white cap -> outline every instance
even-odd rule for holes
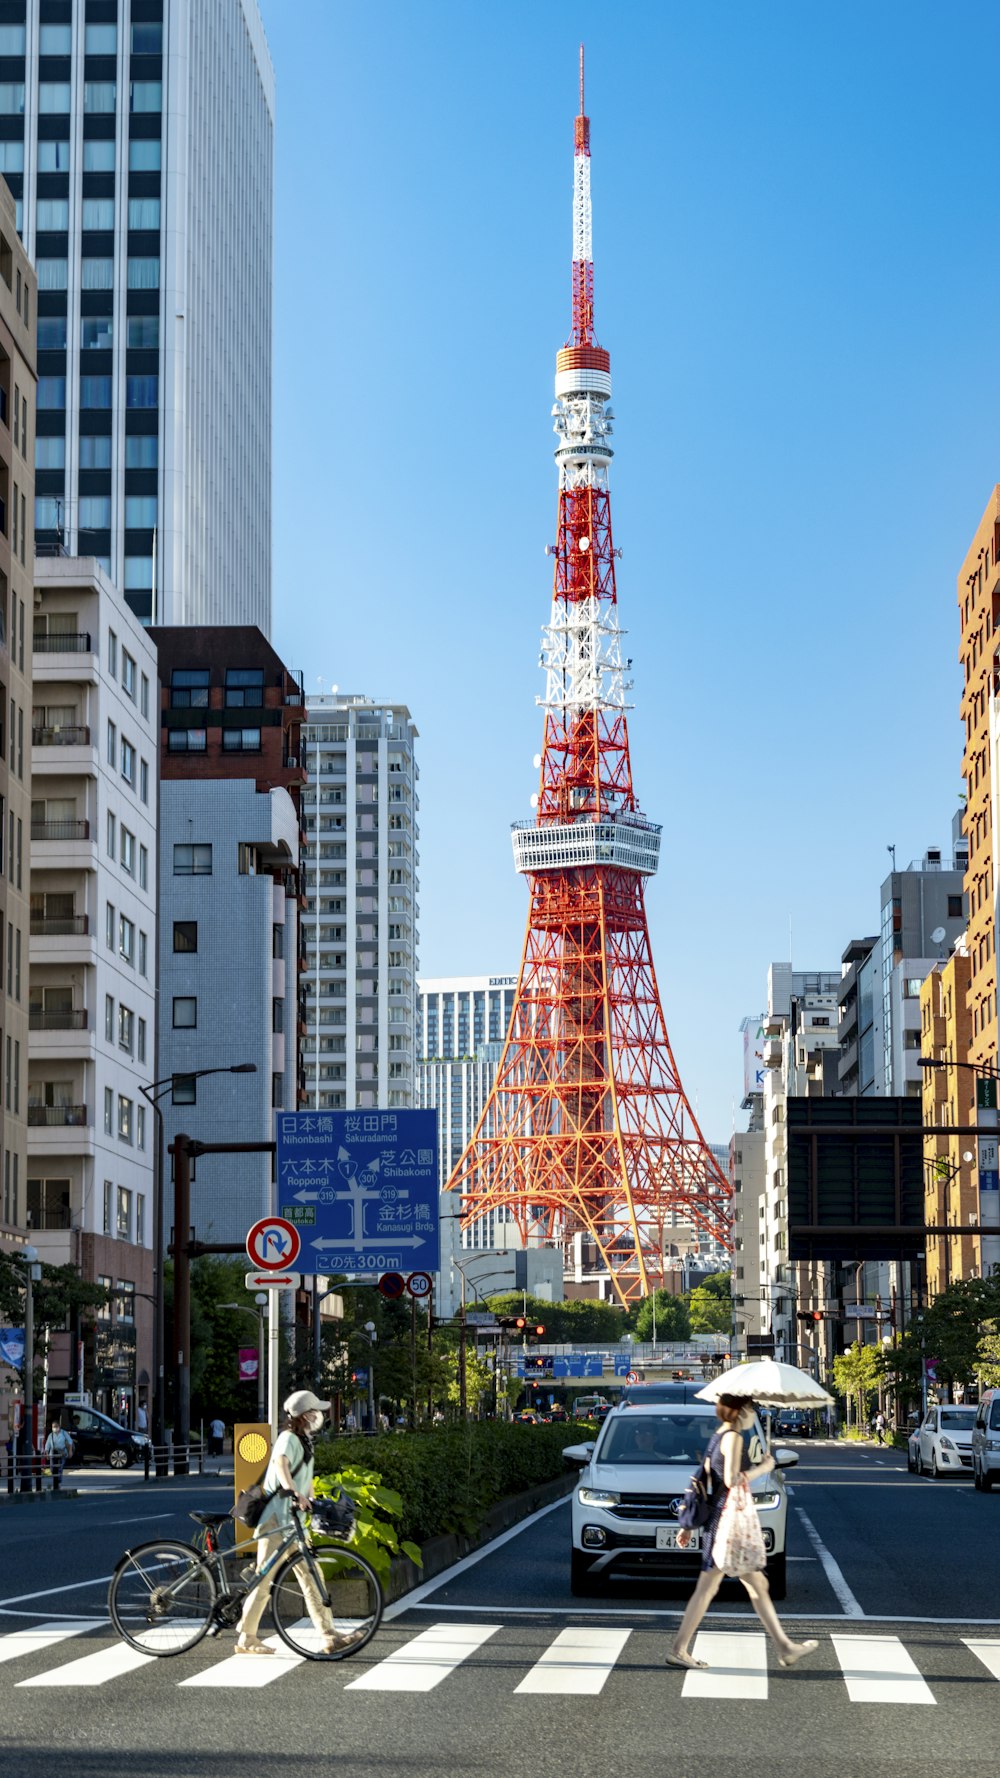
[[[308,1412],[318,1410],[325,1412],[329,1411],[332,1405],[330,1401],[322,1401],[313,1392],[306,1390],[300,1390],[290,1395],[284,1402],[284,1410],[289,1416],[296,1417]]]

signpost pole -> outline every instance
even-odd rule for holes
[[[277,1435],[279,1412],[279,1294],[278,1288],[269,1288],[267,1292],[268,1298],[268,1420],[273,1437]]]
[[[188,1473],[188,1449],[190,1438],[190,1180],[190,1138],[181,1132],[171,1145],[174,1158],[174,1335],[176,1370],[175,1433],[175,1473]]]
[[[257,1380],[257,1423],[262,1424],[265,1418],[265,1347],[264,1318],[263,1293],[259,1293],[256,1300],[258,1323],[258,1357]]]

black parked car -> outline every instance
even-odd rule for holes
[[[113,1469],[124,1470],[143,1458],[143,1452],[150,1442],[145,1434],[132,1432],[109,1417],[93,1409],[79,1406],[65,1406],[61,1413],[61,1422],[74,1441],[73,1464],[94,1460],[106,1462]]]

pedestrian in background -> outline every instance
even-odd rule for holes
[[[141,1433],[147,1433],[148,1429],[148,1417],[146,1408],[144,1404],[140,1403],[137,1410],[136,1419],[136,1430]]]
[[[751,1466],[746,1435],[755,1425],[753,1403],[748,1399],[724,1393],[716,1403],[716,1415],[724,1424],[710,1440],[703,1463],[711,1472],[713,1483],[712,1514],[702,1532],[702,1573],[682,1618],[667,1659],[667,1665],[692,1669],[706,1668],[709,1663],[691,1656],[689,1645],[726,1574],[713,1561],[713,1542],[729,1491],[775,1469],[775,1459],[769,1452],[757,1466]],[[794,1644],[781,1626],[771,1597],[764,1569],[739,1576],[750,1597],[753,1608],[779,1652],[778,1666],[791,1667],[818,1647],[814,1639]],[[687,1549],[692,1533],[684,1527],[677,1533],[677,1548]]]
[[[209,1422],[209,1455],[222,1455],[224,1447],[225,1424],[220,1418],[216,1417]]]
[[[60,1417],[54,1417],[51,1422],[50,1429],[43,1446],[44,1456],[51,1470],[54,1490],[58,1490],[61,1485],[61,1477],[63,1468],[73,1455],[73,1442],[69,1434],[62,1428]]]

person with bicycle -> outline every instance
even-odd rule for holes
[[[303,1513],[309,1509],[314,1477],[314,1437],[322,1428],[332,1405],[307,1390],[298,1390],[283,1403],[288,1422],[275,1441],[263,1480],[263,1491],[269,1498],[255,1530],[258,1574],[280,1548],[292,1525],[291,1499]],[[247,1596],[241,1618],[236,1646],[236,1654],[273,1655],[276,1651],[256,1633],[270,1594],[274,1575],[265,1575]],[[308,1574],[303,1574],[300,1581],[307,1610],[322,1640],[323,1653],[331,1654],[349,1639],[336,1635],[331,1617]]]

